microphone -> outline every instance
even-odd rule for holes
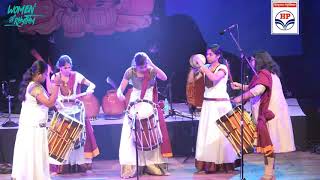
[[[221,35],[223,35],[225,33],[238,26],[238,24],[234,24],[232,25],[220,32],[218,33]]]

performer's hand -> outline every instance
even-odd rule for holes
[[[196,60],[195,60],[200,67],[204,65],[204,63],[200,58],[196,58]]]
[[[53,71],[50,65],[47,65],[48,69],[47,67],[47,76],[50,77],[50,76],[53,72]]]
[[[60,73],[57,75],[56,75],[53,82],[57,85],[60,86],[62,82]]]
[[[198,74],[200,71],[200,69],[198,68],[192,68],[192,73],[194,74]]]
[[[125,101],[125,97],[119,88],[117,91],[117,97],[120,99],[118,100]]]
[[[93,94],[94,92],[94,90],[86,90],[86,94]]]
[[[242,84],[241,84],[237,82],[232,82],[231,84],[231,88],[234,90],[238,90],[242,88]]]
[[[150,58],[147,58],[147,61],[146,61],[149,66],[154,67],[155,66]]]
[[[62,99],[60,98],[56,100],[55,106],[57,109],[61,109],[65,108],[65,107],[62,102]]]

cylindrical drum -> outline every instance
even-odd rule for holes
[[[194,73],[192,69],[191,69],[188,75],[186,87],[186,95],[188,104],[195,107],[202,107],[203,97],[205,88],[204,79],[202,75],[199,79],[196,79]]]

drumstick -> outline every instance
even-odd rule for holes
[[[36,49],[32,48],[30,51],[30,53],[31,53],[33,57],[35,57],[36,60],[44,61],[45,62],[41,55],[38,53]]]
[[[232,84],[234,82],[232,76],[230,69],[230,67],[229,63],[227,59],[225,59],[226,66],[228,70],[228,73],[230,81]]]
[[[114,89],[117,89],[117,87],[114,81],[108,76],[106,79],[106,82],[111,85]]]
[[[36,49],[32,48],[30,51],[31,55],[37,60],[42,61],[48,64],[51,68],[51,70],[53,70],[53,66],[50,60],[50,58],[48,58],[48,62],[45,62],[43,58],[40,54]]]

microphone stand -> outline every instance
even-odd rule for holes
[[[174,74],[173,72],[170,78],[166,88],[167,90],[167,95],[170,106],[169,114],[167,115],[165,115],[165,119],[172,116],[177,116],[185,118],[192,119],[188,116],[186,116],[182,114],[181,113],[176,111],[173,107],[172,91],[172,79],[174,75]]]
[[[7,86],[9,84],[5,81],[3,81],[2,84],[2,93],[6,98],[7,100],[8,98],[8,117],[7,121],[6,121],[0,126],[5,127],[17,127],[18,125],[18,124],[11,120],[11,99],[15,98],[13,97],[15,96],[11,96],[8,91],[8,86],[7,87],[7,89],[5,89],[4,85],[6,82]]]
[[[244,76],[245,78],[244,69],[244,62],[246,61],[250,68],[254,73],[256,76],[257,74],[257,73],[255,69],[254,69],[246,56],[245,56],[243,51],[239,43],[239,40],[237,41],[233,34],[230,30],[228,30],[231,37],[235,43],[240,53],[241,57],[241,68],[240,77],[240,81],[242,85],[241,90],[241,113],[240,130],[241,144],[240,153],[241,157],[240,174],[240,179],[242,180],[246,180],[244,177],[244,166],[243,155],[244,157],[243,150],[243,135],[244,135],[243,131],[244,125],[243,127],[244,121],[244,103],[243,99],[244,89]],[[238,24],[237,27],[236,25],[238,33]],[[239,39],[239,36],[238,37]]]
[[[194,116],[194,112],[196,107],[192,106],[190,107],[191,117],[184,115],[177,111],[173,109],[172,91],[172,78],[174,75],[174,73],[173,72],[170,78],[166,88],[167,88],[167,96],[169,99],[170,107],[169,114],[165,116],[165,119],[171,116],[179,116],[179,117],[191,119],[191,139],[192,137],[191,151],[189,155],[184,159],[183,163],[187,162],[187,161],[190,157],[195,155],[195,141],[194,143],[195,135],[195,129]]]
[[[136,179],[139,180],[139,162],[138,151],[138,147],[137,142],[138,144],[137,131],[137,114],[139,113],[136,113],[134,117],[134,121],[135,133],[135,145],[136,161]]]
[[[191,134],[192,142],[191,153],[184,159],[183,163],[186,163],[188,159],[192,156],[195,156],[195,129],[194,118],[194,114],[196,107],[192,105],[191,104],[191,108],[190,106],[189,109],[191,113],[191,127],[192,125]]]

